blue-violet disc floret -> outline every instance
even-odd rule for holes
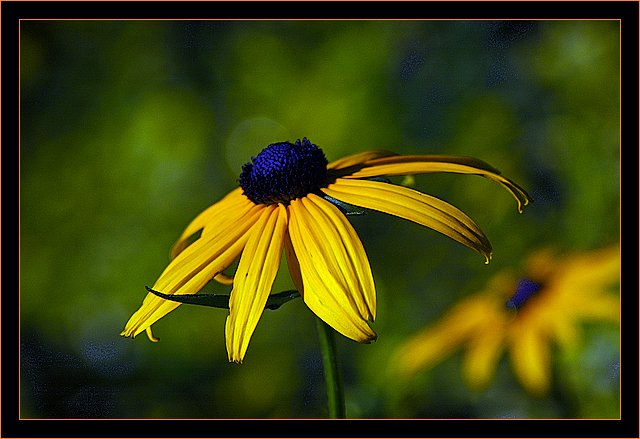
[[[507,307],[513,309],[519,309],[523,307],[529,299],[538,293],[542,289],[542,285],[538,283],[531,280],[525,278],[520,280],[517,287],[515,292],[507,302]]]
[[[327,183],[327,166],[328,162],[322,150],[312,143],[305,137],[302,141],[298,140],[293,144],[287,141],[270,144],[249,162],[243,165],[239,179],[239,183],[247,197],[255,203],[262,204],[287,203],[296,198],[303,197],[312,192],[316,192]]]

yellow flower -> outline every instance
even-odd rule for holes
[[[450,172],[483,176],[504,186],[517,199],[519,212],[529,202],[526,192],[484,162],[473,158],[429,155],[403,156],[381,151],[366,152],[348,156],[328,164],[323,151],[305,138],[294,143],[284,142],[271,144],[244,166],[239,179],[239,187],[201,213],[190,223],[172,248],[172,260],[151,288],[165,294],[197,294],[212,278],[232,286],[225,332],[229,361],[242,362],[250,340],[268,300],[284,248],[290,274],[305,303],[317,316],[343,335],[358,342],[370,342],[377,337],[368,324],[376,318],[376,292],[367,256],[359,238],[341,209],[346,204],[387,213],[410,220],[438,231],[482,254],[488,263],[492,248],[485,235],[467,215],[444,201],[417,191],[375,179],[379,177],[438,172]],[[150,325],[179,306],[177,302],[166,300],[150,293],[127,323],[121,335],[134,337],[145,330],[152,341],[156,341]],[[222,272],[239,258],[239,264],[232,278]],[[191,238],[199,232],[200,236],[194,242]]]
[[[448,355],[461,348],[467,349],[463,360],[463,372],[466,383],[473,388],[484,388],[490,381],[503,351],[508,351],[514,372],[526,390],[536,395],[544,395],[550,387],[551,373],[551,344],[556,343],[563,349],[577,342],[580,322],[584,320],[619,322],[619,297],[607,291],[620,280],[620,253],[618,245],[608,248],[561,257],[546,249],[533,254],[528,260],[521,277],[510,271],[504,271],[493,278],[485,291],[462,300],[445,314],[440,320],[417,333],[399,348],[392,360],[393,368],[409,376],[431,367]]]

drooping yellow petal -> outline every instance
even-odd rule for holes
[[[230,265],[233,259],[225,263],[220,263],[219,259],[226,249],[232,247],[239,238],[244,236],[246,243],[246,233],[258,219],[266,205],[252,205],[248,211],[241,210],[229,215],[228,225],[224,228],[210,230],[208,234],[202,236],[176,257],[163,272],[154,285],[154,288],[166,294],[194,294],[190,292],[177,292],[178,289],[184,289],[184,285],[194,276],[206,271],[210,274],[207,281]],[[214,261],[219,262],[213,265]]]
[[[339,169],[348,168],[348,167],[361,164],[369,160],[387,156],[396,155],[395,153],[387,151],[381,150],[376,150],[372,151],[368,151],[354,154],[343,157],[328,164],[327,169]]]
[[[299,293],[303,296],[304,292],[301,272],[300,269],[300,265],[294,250],[289,234],[287,233],[285,237],[285,253],[287,261],[289,272],[292,280],[295,286]]]
[[[324,248],[330,260],[335,264],[333,268],[343,273],[343,277],[351,291],[360,291],[365,302],[359,301],[359,296],[354,296],[362,317],[375,320],[376,314],[376,298],[374,282],[370,266],[366,252],[355,230],[344,215],[332,204],[314,194],[310,194],[302,201],[308,212],[315,218],[318,228],[326,238],[331,237],[332,232],[337,232],[335,240],[325,238],[321,243],[326,244]]]
[[[512,181],[500,175],[500,172],[483,161],[469,157],[438,155],[425,155],[403,156],[398,155],[371,159],[360,166],[349,175],[343,177],[348,178],[364,178],[440,172],[447,172],[479,175],[497,182],[511,193],[518,203],[518,211],[522,213],[522,208],[529,203],[529,197],[525,190]]]
[[[358,206],[383,212],[409,220],[433,229],[448,236],[483,255],[487,263],[491,256],[491,245],[484,234],[471,218],[455,207],[435,197],[404,187],[387,183],[364,180],[337,179],[335,183],[321,190],[327,195],[341,201]]]
[[[247,350],[249,342],[261,316],[279,268],[284,240],[287,228],[287,213],[283,204],[265,206],[261,216],[251,229],[247,243],[240,259],[236,275],[236,281],[230,297],[230,313],[226,320],[225,333],[229,361],[241,363]]]
[[[229,266],[240,254],[248,238],[248,231],[258,218],[264,206],[255,205],[247,215],[237,217],[226,229],[219,230],[206,237],[202,236],[173,259],[154,284],[153,289],[166,294],[195,294],[216,275]],[[127,323],[121,335],[134,337],[165,315],[177,308],[180,303],[163,299],[149,292],[145,298],[141,306],[132,316]]]
[[[241,209],[244,213],[251,208],[253,203],[249,199],[242,195],[242,188],[237,188],[199,214],[186,228],[171,249],[171,259],[175,258],[180,252],[189,245],[189,238],[202,229],[207,229],[218,230],[225,227],[231,220],[235,220],[237,212]]]
[[[345,336],[359,342],[369,342],[376,338],[367,321],[375,316],[375,292],[369,266],[361,244],[350,224],[338,221],[337,217],[342,216],[339,210],[317,196],[311,194],[307,197],[292,200],[289,206],[290,220],[289,231],[296,258],[299,263],[303,286],[303,298],[308,307],[321,319]],[[332,211],[333,216],[328,216],[326,211]],[[325,202],[327,206],[317,207]]]

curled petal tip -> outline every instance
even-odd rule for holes
[[[528,206],[532,201],[533,203],[533,199],[527,194],[523,199],[524,200],[518,200],[518,211],[520,214],[523,213],[524,209],[524,206]]]
[[[146,329],[146,334],[150,341],[154,343],[155,343],[159,342],[159,338],[154,336],[154,335],[150,327]]]
[[[234,280],[233,276],[229,276],[221,272],[214,276],[214,280],[221,284],[229,286],[233,285]]]

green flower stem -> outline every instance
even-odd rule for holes
[[[337,355],[334,337],[334,330],[318,317],[316,321],[319,335],[323,361],[324,372],[327,390],[329,414],[329,418],[346,418],[344,395],[340,371],[338,366]]]

